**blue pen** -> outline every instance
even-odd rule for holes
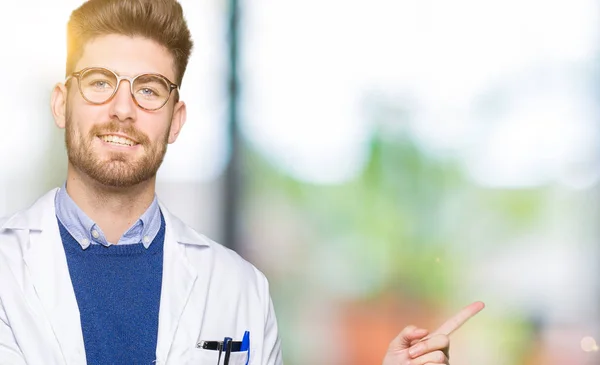
[[[250,357],[250,333],[249,331],[245,331],[242,341],[241,348],[240,346],[240,351],[247,351],[247,360],[245,364],[246,365],[250,364],[249,363]]]

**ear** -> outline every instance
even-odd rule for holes
[[[171,125],[169,132],[168,143],[171,144],[175,142],[182,128],[186,121],[187,113],[186,105],[183,101],[179,101],[175,106],[172,118]]]
[[[65,85],[61,83],[57,83],[54,88],[51,97],[51,109],[56,125],[61,129],[65,128],[66,122],[66,111],[67,93],[67,89]]]

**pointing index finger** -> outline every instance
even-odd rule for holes
[[[431,334],[442,334],[449,335],[455,331],[462,326],[465,322],[478,313],[485,307],[485,303],[477,301],[465,307],[455,315],[443,324],[436,330]]]

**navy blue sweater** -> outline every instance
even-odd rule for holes
[[[131,364],[152,364],[155,359],[162,277],[165,228],[164,218],[161,217],[161,227],[156,237],[147,249],[141,244],[104,246],[97,244],[90,245],[85,251],[69,233],[62,224],[58,222],[72,282],[79,309],[87,361],[88,365]]]

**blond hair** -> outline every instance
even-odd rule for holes
[[[190,32],[183,14],[182,6],[175,0],[89,0],[72,12],[67,28],[67,55],[66,74],[70,75],[74,70],[75,65],[81,57],[85,46],[90,40],[103,35],[116,34],[130,36],[139,36],[153,40],[167,49],[173,58],[177,84],[181,84],[193,45]]]

